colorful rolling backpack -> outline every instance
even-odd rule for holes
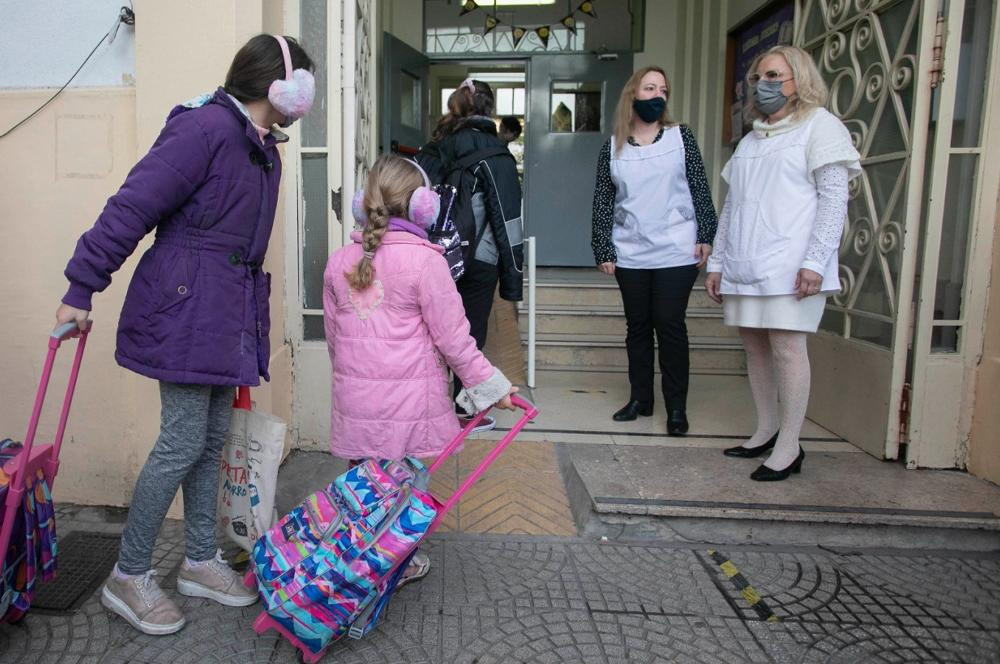
[[[418,460],[382,461],[366,460],[339,477],[324,490],[311,495],[258,540],[252,554],[252,568],[243,580],[249,587],[256,585],[265,609],[254,622],[253,629],[259,634],[274,628],[302,653],[302,660],[308,664],[318,662],[329,645],[341,637],[361,638],[372,629],[396,588],[420,542],[436,530],[442,520],[538,412],[533,405],[515,394],[511,396],[512,404],[525,412],[445,500],[438,500],[428,489],[429,478],[453,455],[487,414],[486,410],[474,416],[441,453],[428,470]]]
[[[310,495],[257,541],[252,554],[253,573],[265,610],[255,627],[276,629],[301,650],[310,662],[318,658],[329,644],[346,635],[359,639],[373,627],[414,552],[437,515],[437,505],[427,490],[428,472],[420,462],[409,458],[402,461],[365,460],[336,479],[326,489]]]
[[[0,571],[0,622],[15,622],[25,615],[34,597],[37,581],[50,581],[55,577],[57,552],[54,509],[51,490],[59,465],[59,454],[64,437],[91,323],[87,322],[82,332],[74,321],[55,328],[47,340],[48,350],[23,445],[7,438],[0,441],[0,553],[2,560]],[[61,408],[58,426],[53,442],[39,445],[34,442],[57,352],[62,343],[73,338],[79,339],[69,375],[68,384]]]
[[[50,490],[42,469],[36,469],[34,476],[25,480],[25,492],[19,508],[5,511],[3,518],[13,520],[8,548],[3,552],[2,569],[0,580],[0,622],[17,622],[29,608],[36,591],[36,580],[49,581],[55,577],[57,552],[54,509]],[[0,440],[0,507],[6,503],[10,479],[2,468],[21,451],[22,445],[9,439]]]

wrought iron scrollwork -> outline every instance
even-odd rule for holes
[[[851,338],[851,318],[856,316],[892,322],[895,318],[898,268],[906,221],[899,217],[910,163],[910,122],[908,101],[913,92],[916,67],[916,33],[921,4],[919,0],[800,0],[798,30],[795,43],[812,54],[830,88],[829,109],[843,121],[862,158],[863,174],[849,183],[849,216],[840,248],[840,292],[831,298],[830,306],[845,315],[829,319],[836,328],[830,330]]]

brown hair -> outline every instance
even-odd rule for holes
[[[455,133],[464,127],[469,117],[474,116],[492,117],[495,103],[494,92],[489,84],[478,80],[472,80],[475,92],[462,85],[450,95],[447,103],[448,111],[440,120],[432,135],[432,142],[436,142],[448,135]]]
[[[368,220],[362,230],[362,248],[366,253],[351,272],[345,274],[350,286],[356,290],[364,290],[372,284],[374,278],[373,255],[379,246],[386,231],[390,217],[406,217],[411,196],[417,188],[424,185],[423,176],[417,168],[406,159],[393,155],[384,155],[377,160],[369,172],[364,191],[363,205]]]
[[[236,53],[227,74],[224,85],[225,91],[244,103],[267,98],[271,83],[278,79],[284,79],[286,75],[282,51],[279,42],[272,34],[260,34],[253,37]],[[313,72],[314,64],[310,57],[294,38],[286,37],[293,69],[304,69]]]
[[[665,70],[657,66],[648,66],[635,71],[626,83],[623,89],[616,108],[614,124],[614,140],[617,153],[621,150],[631,133],[631,122],[634,116],[633,103],[636,97],[642,78],[650,72],[656,72],[662,75],[666,84],[667,99],[668,105],[671,94],[671,84]],[[660,126],[671,126],[676,123],[669,116],[669,105],[659,119]]]

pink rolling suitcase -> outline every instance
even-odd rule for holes
[[[256,542],[245,582],[250,587],[257,587],[265,609],[253,623],[257,634],[273,628],[296,647],[307,664],[319,661],[331,643],[345,636],[361,638],[375,625],[418,545],[438,527],[445,516],[538,412],[532,404],[515,395],[511,401],[525,413],[445,502],[433,497],[428,488],[429,477],[449,458],[487,413],[480,413],[454,438],[428,470],[417,460],[387,461],[367,460],[337,478],[326,489],[311,494]]]
[[[82,333],[75,323],[64,324],[53,331],[48,341],[48,351],[24,443],[20,444],[8,439],[0,441],[0,555],[0,623],[19,621],[28,609],[35,593],[36,577],[46,582],[55,576],[57,547],[51,489],[59,464],[59,455],[90,326]],[[43,445],[35,445],[36,432],[57,352],[63,341],[79,336],[54,442]]]

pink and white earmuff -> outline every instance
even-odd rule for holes
[[[410,160],[406,160],[420,172],[424,181],[424,185],[415,189],[411,196],[408,207],[407,219],[423,229],[428,229],[437,221],[440,211],[440,196],[431,189],[431,185],[427,174],[417,162]],[[362,226],[368,224],[368,217],[364,207],[364,188],[357,190],[352,200],[352,212],[356,222]]]
[[[273,35],[280,45],[283,57],[286,78],[273,80],[268,91],[268,100],[275,109],[287,117],[280,127],[287,127],[308,113],[313,103],[315,94],[315,82],[313,74],[305,69],[292,69],[292,63],[288,43],[282,35]]]

